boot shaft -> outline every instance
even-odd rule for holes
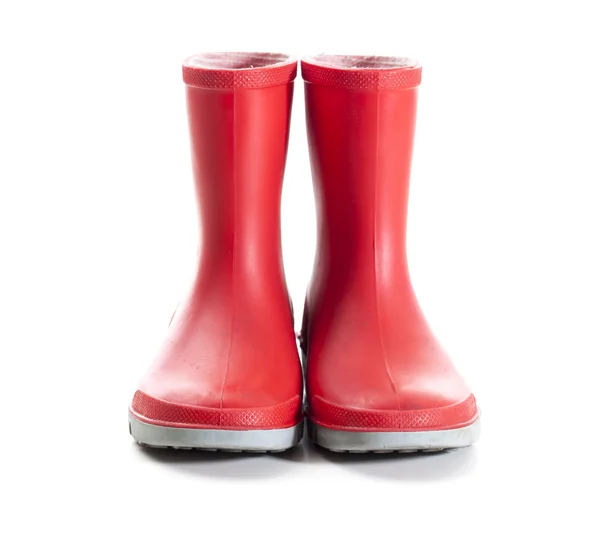
[[[307,128],[318,221],[317,250],[314,268],[307,294],[303,326],[303,344],[320,353],[320,348],[342,355],[357,330],[374,343],[367,343],[356,350],[368,347],[374,359],[385,354],[385,347],[395,347],[394,338],[429,337],[429,331],[417,301],[410,281],[406,252],[406,226],[410,175],[416,116],[417,90],[422,75],[418,63],[402,58],[358,58],[335,56],[319,56],[302,62],[302,72],[305,79]],[[342,334],[331,336],[339,328]],[[403,325],[401,334],[398,325]]]
[[[307,127],[318,218],[318,255],[336,267],[358,273],[365,268],[370,269],[376,254],[380,263],[389,265],[397,275],[407,272],[405,244],[408,195],[416,112],[417,92],[421,71],[417,64],[406,59],[399,59],[389,69],[381,58],[361,59],[328,56],[320,56],[315,60],[302,61],[305,84]]]
[[[286,157],[296,63],[285,56],[256,54],[251,61],[255,68],[263,63],[272,63],[257,70],[229,70],[223,67],[223,58],[219,59],[219,69],[215,70],[210,56],[195,56],[185,62],[183,72],[186,89],[194,180],[201,227],[201,243],[200,268],[206,275],[227,276],[235,269],[236,275],[254,274],[256,280],[281,272],[280,205],[283,175]],[[236,69],[239,64],[249,65],[248,60],[231,56],[231,68]]]

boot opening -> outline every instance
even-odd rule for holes
[[[342,69],[391,69],[415,67],[419,64],[415,60],[404,57],[370,56],[356,55],[352,56],[320,54],[315,56],[304,58],[307,62],[328,67]]]
[[[284,54],[274,53],[255,53],[233,52],[225,52],[221,53],[203,53],[195,55],[186,61],[187,66],[207,69],[226,70],[243,70],[261,68],[285,63],[294,60],[289,56]]]

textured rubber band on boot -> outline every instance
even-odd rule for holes
[[[305,81],[309,83],[349,89],[380,89],[399,90],[417,87],[421,82],[421,67],[418,62],[411,59],[400,57],[358,56],[320,55],[306,58],[301,60],[302,74]]]
[[[263,408],[241,409],[225,409],[201,407],[170,402],[152,397],[143,392],[138,390],[134,396],[131,409],[136,418],[144,422],[168,427],[206,428],[246,430],[257,429],[275,429],[291,427],[299,423],[302,418],[302,411],[301,398],[297,396],[281,404]]]
[[[475,422],[479,416],[475,398],[472,394],[465,400],[456,404],[438,408],[417,410],[393,411],[382,411],[343,407],[329,402],[318,396],[312,397],[309,412],[309,419],[319,425],[329,428],[358,430],[367,432],[372,431],[427,431],[451,429],[465,427]]]
[[[232,52],[230,53],[203,53],[194,55],[185,60],[183,64],[183,81],[189,86],[212,89],[219,88],[227,89],[238,88],[261,88],[287,84],[293,81],[297,72],[297,60],[284,54],[272,53],[244,53]]]

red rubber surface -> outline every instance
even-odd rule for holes
[[[134,395],[131,410],[139,420],[156,425],[175,427],[232,429],[238,430],[265,429],[274,429],[291,427],[299,423],[302,418],[302,403],[301,398],[297,396],[281,404],[266,408],[246,409],[217,409],[178,404],[153,398],[138,390]]]

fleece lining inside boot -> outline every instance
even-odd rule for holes
[[[223,70],[239,70],[259,68],[280,64],[291,61],[293,59],[285,54],[271,53],[256,53],[228,52],[226,53],[203,53],[194,56],[187,61],[188,66],[201,68]]]
[[[416,66],[417,62],[413,59],[402,57],[370,56],[364,56],[358,55],[350,56],[323,54],[305,58],[307,62],[333,68],[360,69],[380,69],[407,68]]]

